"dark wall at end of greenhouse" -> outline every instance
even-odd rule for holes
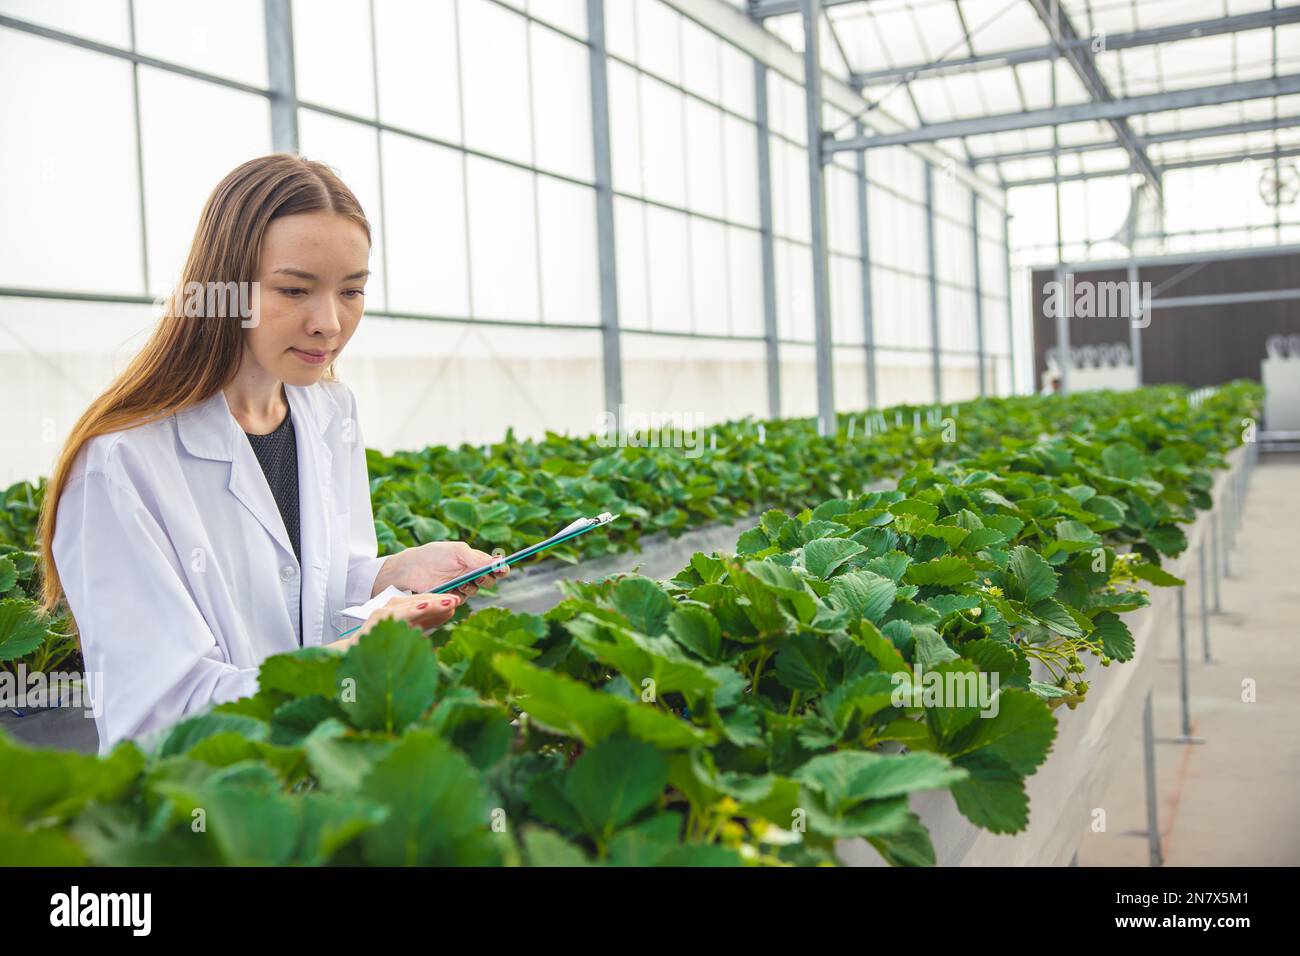
[[[1183,383],[1194,388],[1238,379],[1259,380],[1266,340],[1274,334],[1300,335],[1300,299],[1154,309],[1149,326],[1141,330],[1143,384]],[[1270,254],[1265,248],[1255,257],[1215,260],[1210,253],[1205,260],[1139,266],[1138,282],[1150,282],[1154,297],[1180,297],[1269,290],[1300,289],[1300,253]],[[1048,283],[1055,279],[1053,270],[1034,270],[1031,281],[1036,389],[1041,389],[1046,351],[1056,343],[1056,319],[1047,311]],[[1129,344],[1130,331],[1127,317],[1075,318],[1070,321],[1070,346]],[[1075,282],[1126,282],[1126,269],[1074,269]]]

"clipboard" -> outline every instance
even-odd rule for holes
[[[503,566],[513,565],[561,543],[568,541],[596,528],[610,523],[621,515],[605,512],[593,518],[587,517],[577,519],[555,534],[541,542],[531,545],[481,568],[476,569],[442,584],[426,593],[440,594],[460,587]]]
[[[559,544],[569,541],[585,533],[613,522],[621,515],[604,512],[595,517],[583,517],[577,519],[547,539],[528,546],[512,554],[443,583],[425,593],[440,594],[455,589],[486,575],[503,566],[512,565],[531,557]],[[359,629],[363,624],[358,625],[339,634],[340,638],[352,633]]]

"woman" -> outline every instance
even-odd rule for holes
[[[205,205],[183,272],[162,319],[143,349],[74,427],[46,489],[40,529],[44,608],[52,611],[64,594],[78,627],[87,672],[101,674],[102,700],[93,700],[102,753],[117,741],[162,726],[207,706],[256,693],[258,667],[266,657],[305,646],[347,647],[384,617],[426,628],[441,625],[477,587],[466,584],[459,595],[419,594],[493,559],[461,542],[436,542],[379,559],[364,450],[353,396],[332,369],[362,318],[371,239],[368,221],[354,195],[327,166],[287,154],[246,161],[221,181]],[[366,602],[390,586],[418,593],[392,599],[346,639],[339,636],[353,625],[341,610]]]

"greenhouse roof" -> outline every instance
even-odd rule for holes
[[[979,0],[820,0],[825,11],[820,42],[823,69],[862,89],[873,109],[884,109],[908,128],[856,138],[851,129],[839,129],[831,150],[931,142],[1007,187],[1104,176],[1141,175],[1154,184],[1163,170],[1252,159],[1266,161],[1300,154],[1300,0]],[[749,14],[796,49],[803,50],[802,0],[749,0]]]

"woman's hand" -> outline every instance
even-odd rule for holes
[[[372,596],[379,593],[390,584],[407,591],[426,592],[469,571],[482,567],[494,561],[494,556],[473,548],[459,540],[430,543],[405,550],[389,557],[381,568],[372,590]],[[459,587],[455,592],[467,597],[475,596],[479,588],[475,581]],[[491,573],[493,580],[504,577],[510,569],[503,565]]]
[[[375,610],[359,629],[346,637],[325,646],[339,650],[345,650],[356,642],[382,620],[392,619],[406,622],[422,628],[432,628],[447,623],[464,600],[456,594],[438,595],[416,594],[415,595],[394,597],[382,607]]]

